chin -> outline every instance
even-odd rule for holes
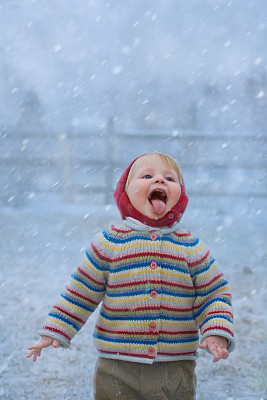
[[[146,216],[152,219],[157,220],[163,217],[168,213],[166,211],[166,213],[160,215],[158,214],[148,215]]]

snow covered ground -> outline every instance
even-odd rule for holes
[[[53,349],[45,350],[36,364],[26,358],[27,347],[38,340],[37,330],[41,327],[43,319],[68,280],[71,272],[79,262],[83,252],[93,235],[106,225],[119,219],[118,213],[113,204],[109,207],[90,205],[71,205],[40,200],[31,206],[19,209],[11,208],[0,208],[0,230],[1,234],[0,249],[0,328],[1,332],[0,355],[0,400],[50,400],[54,399],[75,400],[93,399],[92,383],[96,354],[92,339],[92,331],[96,317],[95,313],[74,340],[70,350]],[[183,225],[189,228],[207,242],[232,286],[235,315],[237,348],[228,360],[213,364],[210,355],[204,352],[200,353],[197,369],[198,381],[198,391],[197,400],[267,400],[267,333],[266,284],[267,235],[266,231],[267,215],[267,199],[253,199],[247,200],[239,198],[225,199],[219,203],[216,199],[201,200],[194,198],[190,202],[182,221]]]

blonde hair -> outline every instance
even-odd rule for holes
[[[180,168],[178,164],[174,158],[166,154],[158,152],[151,152],[153,153],[148,153],[138,158],[137,159],[132,165],[128,174],[127,180],[125,186],[125,191],[127,191],[128,187],[129,184],[132,178],[136,168],[139,163],[139,161],[143,161],[145,158],[149,158],[154,156],[159,158],[164,164],[167,168],[174,170],[178,177],[178,178],[180,185],[183,185],[183,181],[182,174]]]

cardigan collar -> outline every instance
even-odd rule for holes
[[[123,221],[126,226],[135,230],[140,231],[156,231],[161,233],[162,235],[171,233],[178,230],[180,226],[179,222],[175,222],[171,227],[166,226],[160,227],[154,228],[156,227],[149,226],[143,223],[142,222],[131,217],[126,217],[124,221]]]

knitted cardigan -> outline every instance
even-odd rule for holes
[[[195,359],[199,337],[199,329],[203,339],[210,335],[219,335],[228,339],[230,352],[234,347],[233,320],[229,285],[219,270],[216,262],[210,255],[209,250],[202,241],[177,225],[168,229],[155,229],[133,221],[127,221],[120,226],[112,226],[98,235],[84,255],[83,261],[73,274],[69,283],[45,320],[43,328],[39,333],[59,340],[62,346],[68,347],[72,338],[81,328],[96,308],[102,302],[94,332],[94,342],[102,357],[112,358],[144,363],[151,363],[155,361],[170,361],[184,359]]]

